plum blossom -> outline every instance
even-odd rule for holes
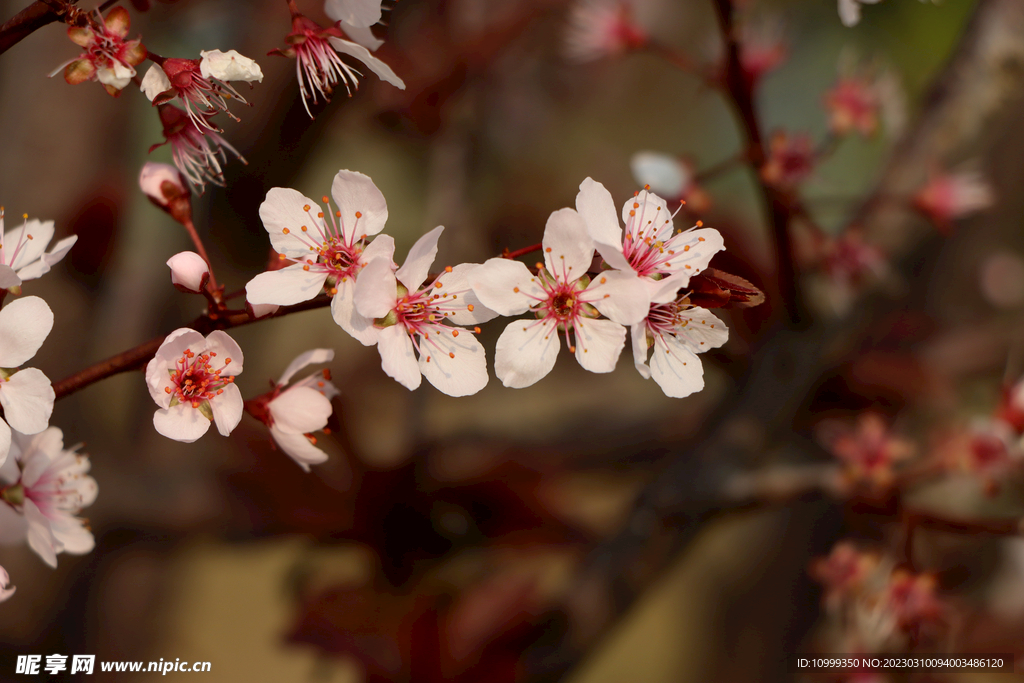
[[[577,62],[593,61],[606,57],[619,55],[631,49],[638,49],[646,45],[648,38],[646,31],[633,20],[631,5],[624,0],[578,0],[571,8],[569,16],[569,25],[565,38],[565,53],[568,58]]]
[[[181,328],[169,334],[146,368],[146,379],[150,394],[160,409],[155,412],[153,421],[157,432],[169,438],[188,443],[194,442],[206,433],[213,421],[222,435],[227,436],[239,423],[243,410],[243,399],[233,379],[242,371],[243,360],[242,351],[234,340],[225,332],[216,330],[204,338],[200,333],[188,328]]]
[[[829,115],[829,125],[833,134],[841,136],[854,132],[866,137],[873,136],[883,123],[888,137],[894,137],[900,134],[905,126],[907,114],[906,98],[899,78],[894,71],[876,64],[858,63],[851,53],[845,53],[840,61],[839,76],[835,84],[824,96],[824,105]]]
[[[27,540],[30,547],[51,567],[56,567],[58,553],[85,554],[95,546],[92,534],[77,514],[95,501],[98,490],[95,480],[86,473],[91,469],[88,457],[77,452],[77,447],[65,450],[61,429],[50,427],[33,436],[28,436],[15,432],[11,452],[12,456],[0,470],[0,524],[5,540],[16,541]]]
[[[914,207],[932,221],[940,230],[947,232],[952,229],[952,222],[990,207],[996,199],[989,182],[978,171],[964,170],[957,172],[933,172],[929,174],[929,180],[915,195],[912,200]]]
[[[612,372],[625,343],[625,327],[641,321],[648,310],[649,296],[645,285],[635,273],[615,270],[602,271],[592,279],[586,275],[594,256],[594,244],[587,232],[587,225],[577,211],[566,208],[555,212],[549,217],[543,237],[544,260],[535,276],[521,262],[500,258],[490,259],[470,274],[470,281],[474,291],[483,303],[501,315],[510,316],[530,311],[538,319],[513,321],[505,328],[496,345],[495,372],[506,387],[520,388],[532,385],[548,374],[554,366],[560,346],[559,335],[564,334],[570,350],[584,369],[598,373]],[[604,314],[608,319],[599,319],[598,314]],[[570,341],[570,329],[575,339]]]
[[[295,264],[258,275],[245,286],[249,305],[267,304],[290,305],[311,299],[326,288],[333,298],[331,308],[335,322],[364,345],[376,344],[377,334],[372,321],[359,313],[354,306],[354,292],[360,271],[373,259],[381,258],[390,264],[394,249],[394,240],[384,234],[367,243],[369,238],[381,232],[389,215],[385,198],[369,177],[357,172],[340,170],[332,182],[332,194],[337,210],[330,214],[330,221],[325,220],[325,213],[313,200],[292,189],[272,187],[260,208],[260,214],[273,246],[283,259],[293,259]],[[323,197],[324,203],[329,205],[328,197]]]
[[[778,17],[768,16],[760,16],[755,19],[749,19],[740,23],[738,39],[740,50],[739,57],[744,76],[752,86],[757,84],[762,78],[785,62],[789,55],[789,42],[786,36],[785,24]]]
[[[825,604],[834,608],[840,600],[851,596],[863,587],[868,577],[880,566],[881,558],[875,554],[858,550],[855,545],[847,541],[841,541],[834,546],[829,556],[815,560],[811,565],[810,572],[811,576],[825,587]]]
[[[296,72],[306,112],[312,117],[309,107],[310,102],[317,103],[319,96],[329,103],[334,88],[340,81],[351,96],[353,89],[358,89],[358,77],[360,73],[341,59],[341,55],[347,55],[360,61],[381,79],[400,89],[405,89],[405,84],[387,64],[373,56],[370,51],[379,45],[373,37],[368,28],[352,29],[359,39],[346,40],[346,33],[338,24],[325,28],[293,10],[292,31],[286,38],[289,47],[273,50],[267,53],[296,59]],[[364,3],[345,3],[353,5],[361,5]]]
[[[818,439],[844,464],[847,478],[854,482],[881,488],[891,486],[895,477],[895,466],[913,456],[915,450],[912,442],[893,433],[881,416],[871,411],[858,416],[855,424],[844,424],[833,421],[825,421],[818,426]]]
[[[728,327],[708,310],[691,305],[685,293],[678,294],[680,275],[660,281],[661,289],[655,290],[647,317],[630,327],[635,368],[646,379],[653,378],[668,397],[684,398],[704,388],[702,363],[697,354],[722,346],[728,339]],[[648,367],[648,355],[653,347],[653,353]]]
[[[765,183],[788,190],[807,179],[813,170],[816,162],[815,150],[810,138],[804,134],[790,135],[781,131],[773,134],[769,143],[768,156],[760,171],[761,178]]]
[[[371,27],[381,21],[382,9],[380,0],[325,0],[324,10],[326,15],[336,22],[340,22],[339,28],[353,41],[373,52],[384,42],[373,34]]]
[[[309,365],[330,362],[334,356],[334,351],[329,349],[313,349],[302,354],[292,361],[269,393],[245,403],[246,410],[266,424],[275,443],[308,473],[311,465],[325,462],[328,455],[316,446],[316,437],[311,433],[326,430],[327,421],[332,412],[331,400],[340,392],[330,380],[330,374],[327,369],[304,378],[288,386],[293,376],[300,370]]]
[[[247,163],[237,150],[230,145],[224,138],[212,130],[203,131],[197,126],[186,112],[173,105],[163,104],[158,109],[163,128],[165,141],[151,146],[149,152],[165,144],[171,144],[172,156],[175,165],[187,179],[202,194],[207,183],[224,187],[223,166],[227,161],[227,152],[230,152],[243,163]]]
[[[0,565],[0,602],[6,601],[8,599],[15,593],[16,589],[15,587],[10,585],[10,578],[6,570]]]
[[[179,98],[193,122],[199,129],[220,130],[209,123],[209,113],[223,112],[233,119],[238,120],[228,109],[227,99],[235,99],[244,104],[248,104],[238,91],[227,83],[231,81],[261,82],[263,77],[262,71],[256,62],[232,50],[225,53],[219,50],[201,51],[201,59],[160,58],[150,55],[154,62],[142,80],[140,88],[156,106]]]
[[[377,335],[377,346],[385,373],[410,390],[417,389],[423,376],[440,391],[451,396],[464,396],[478,393],[488,381],[484,349],[473,333],[457,326],[478,324],[496,317],[496,313],[483,305],[471,288],[471,278],[478,265],[469,263],[447,268],[429,284],[424,285],[437,252],[437,241],[444,227],[438,227],[421,237],[411,249],[404,265],[394,273],[389,259],[376,259],[367,265],[356,286],[355,301],[359,314],[373,320]]]
[[[201,293],[205,288],[210,276],[209,266],[199,254],[189,251],[184,251],[173,256],[166,262],[171,271],[172,284],[181,291],[188,293]]]
[[[27,214],[23,215],[24,224],[5,232],[4,227],[4,209],[0,206],[0,277],[0,288],[13,290],[17,293],[23,281],[36,279],[46,274],[56,263],[60,262],[77,241],[77,236],[73,235],[57,242],[49,252],[44,252],[54,235],[54,221],[29,220]]]
[[[673,216],[662,198],[646,189],[637,193],[623,205],[622,218],[625,228],[620,228],[612,196],[601,184],[587,177],[581,184],[576,200],[576,206],[597,249],[609,266],[627,272],[633,272],[642,279],[651,292],[661,289],[658,279],[680,274],[676,281],[679,287],[685,287],[690,277],[703,271],[716,253],[724,249],[724,240],[717,230],[699,227],[674,234]]]
[[[649,191],[670,201],[676,201],[686,205],[690,212],[699,214],[707,211],[711,206],[711,198],[705,189],[697,183],[693,166],[687,161],[671,155],[650,151],[642,151],[634,154],[631,159],[630,166],[633,177],[640,186],[649,187]]]
[[[63,69],[65,80],[72,85],[95,80],[102,84],[109,94],[116,97],[136,74],[135,67],[146,58],[147,52],[139,40],[125,41],[131,21],[128,12],[122,7],[113,7],[104,19],[97,11],[91,24],[83,27],[73,26],[68,27],[68,37],[76,44],[86,49],[80,56],[58,67],[50,76],[54,76]]]
[[[35,355],[52,328],[54,319],[49,306],[39,297],[31,296],[15,300],[0,310],[0,394],[0,403],[4,411],[4,418],[0,419],[0,464],[4,463],[11,448],[11,428],[25,434],[36,434],[46,429],[53,409],[55,394],[49,379],[37,368],[16,369]]]

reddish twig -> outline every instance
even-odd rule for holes
[[[506,248],[502,253],[502,257],[508,259],[513,259],[535,251],[539,251],[542,247],[542,243],[538,243],[533,245],[519,249],[514,251],[510,251]]]

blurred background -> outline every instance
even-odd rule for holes
[[[750,473],[836,465],[817,435],[820,420],[876,411],[930,450],[933,428],[991,413],[1021,372],[1024,292],[1022,77],[1024,47],[1005,41],[1006,61],[948,68],[981,9],[1008,5],[1013,28],[1012,2],[890,0],[868,8],[856,29],[842,27],[833,0],[748,0],[740,8],[750,30],[785,45],[785,59],[759,82],[755,97],[764,130],[805,133],[816,143],[829,139],[824,97],[845,61],[874,60],[898,74],[908,101],[905,143],[888,132],[839,140],[799,188],[815,229],[834,237],[854,220],[891,256],[890,271],[861,299],[834,306],[820,268],[808,264],[803,277],[809,303],[799,325],[785,324],[765,203],[754,172],[742,165],[707,177],[699,217],[725,235],[727,250],[711,264],[749,280],[769,294],[764,306],[720,312],[732,331],[726,347],[704,355],[706,389],[685,399],[671,399],[633,370],[628,348],[615,373],[594,376],[563,356],[547,379],[525,390],[506,389],[495,379],[473,399],[452,399],[426,385],[412,394],[383,374],[377,352],[349,338],[319,309],[233,331],[245,354],[242,395],[262,394],[296,355],[315,346],[335,349],[333,434],[318,441],[331,458],[305,475],[248,414],[229,439],[212,433],[191,445],[158,436],[141,372],[123,373],[58,402],[51,421],[90,455],[101,494],[86,514],[98,544],[87,556],[62,555],[54,571],[24,546],[0,549],[18,593],[0,608],[1,679],[13,678],[15,654],[96,654],[99,660],[210,660],[215,681],[696,681],[791,680],[786,655],[811,651],[824,622],[822,589],[807,568],[846,537],[886,553],[901,547],[900,511],[874,499],[871,516],[850,505],[848,489],[752,478]],[[570,3],[557,0],[401,0],[385,13],[386,44],[377,53],[408,85],[402,92],[367,75],[356,94],[303,111],[292,60],[267,55],[291,29],[285,1],[181,0],[132,14],[131,35],[162,56],[197,57],[201,49],[235,49],[258,60],[266,77],[221,126],[248,163],[228,163],[225,183],[194,200],[195,221],[220,280],[232,292],[265,268],[271,250],[257,210],[269,188],[289,187],[319,198],[340,168],[367,173],[387,198],[397,261],[426,230],[444,224],[438,263],[477,262],[539,241],[549,213],[573,203],[580,181],[593,176],[621,202],[639,186],[629,167],[634,153],[647,150],[685,158],[698,173],[737,156],[743,139],[730,106],[712,87],[650,50],[581,63],[565,58]],[[52,275],[24,286],[55,310],[56,327],[34,362],[53,380],[189,322],[203,311],[204,301],[171,288],[164,261],[191,246],[186,233],[138,191],[137,174],[145,160],[168,161],[156,111],[131,85],[115,100],[94,83],[72,86],[45,75],[80,51],[57,23],[37,31],[0,58],[0,199],[9,214],[56,220],[58,237],[77,233],[80,241]],[[1024,543],[1008,534],[952,533],[947,529],[915,536],[916,570],[936,572],[938,594],[962,620],[946,651],[1018,648],[1024,624]],[[866,193],[908,197],[932,169],[966,165],[985,174],[997,202],[944,234],[914,213],[861,203]],[[633,17],[661,44],[711,66],[724,54],[711,0],[636,0]],[[920,500],[969,516],[1024,517],[1022,489],[1010,480],[991,496],[970,470],[917,490]],[[976,120],[944,101],[972,75],[971,88],[988,87]],[[319,0],[298,0],[303,13],[326,23]],[[502,324],[485,326],[482,340],[490,356]],[[22,9],[26,0],[0,0],[2,19]],[[991,640],[969,644],[970,630]]]

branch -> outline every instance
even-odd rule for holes
[[[0,55],[5,52],[26,37],[41,27],[60,20],[61,16],[43,0],[35,0],[33,3],[0,26]]]

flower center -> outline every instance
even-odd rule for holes
[[[169,372],[174,387],[166,387],[165,392],[172,395],[172,403],[189,403],[194,408],[199,408],[201,403],[223,393],[223,387],[234,382],[234,376],[222,377],[223,370],[231,363],[231,358],[226,358],[220,369],[213,369],[212,363],[217,354],[212,351],[200,354],[187,349],[175,364],[175,369]]]

